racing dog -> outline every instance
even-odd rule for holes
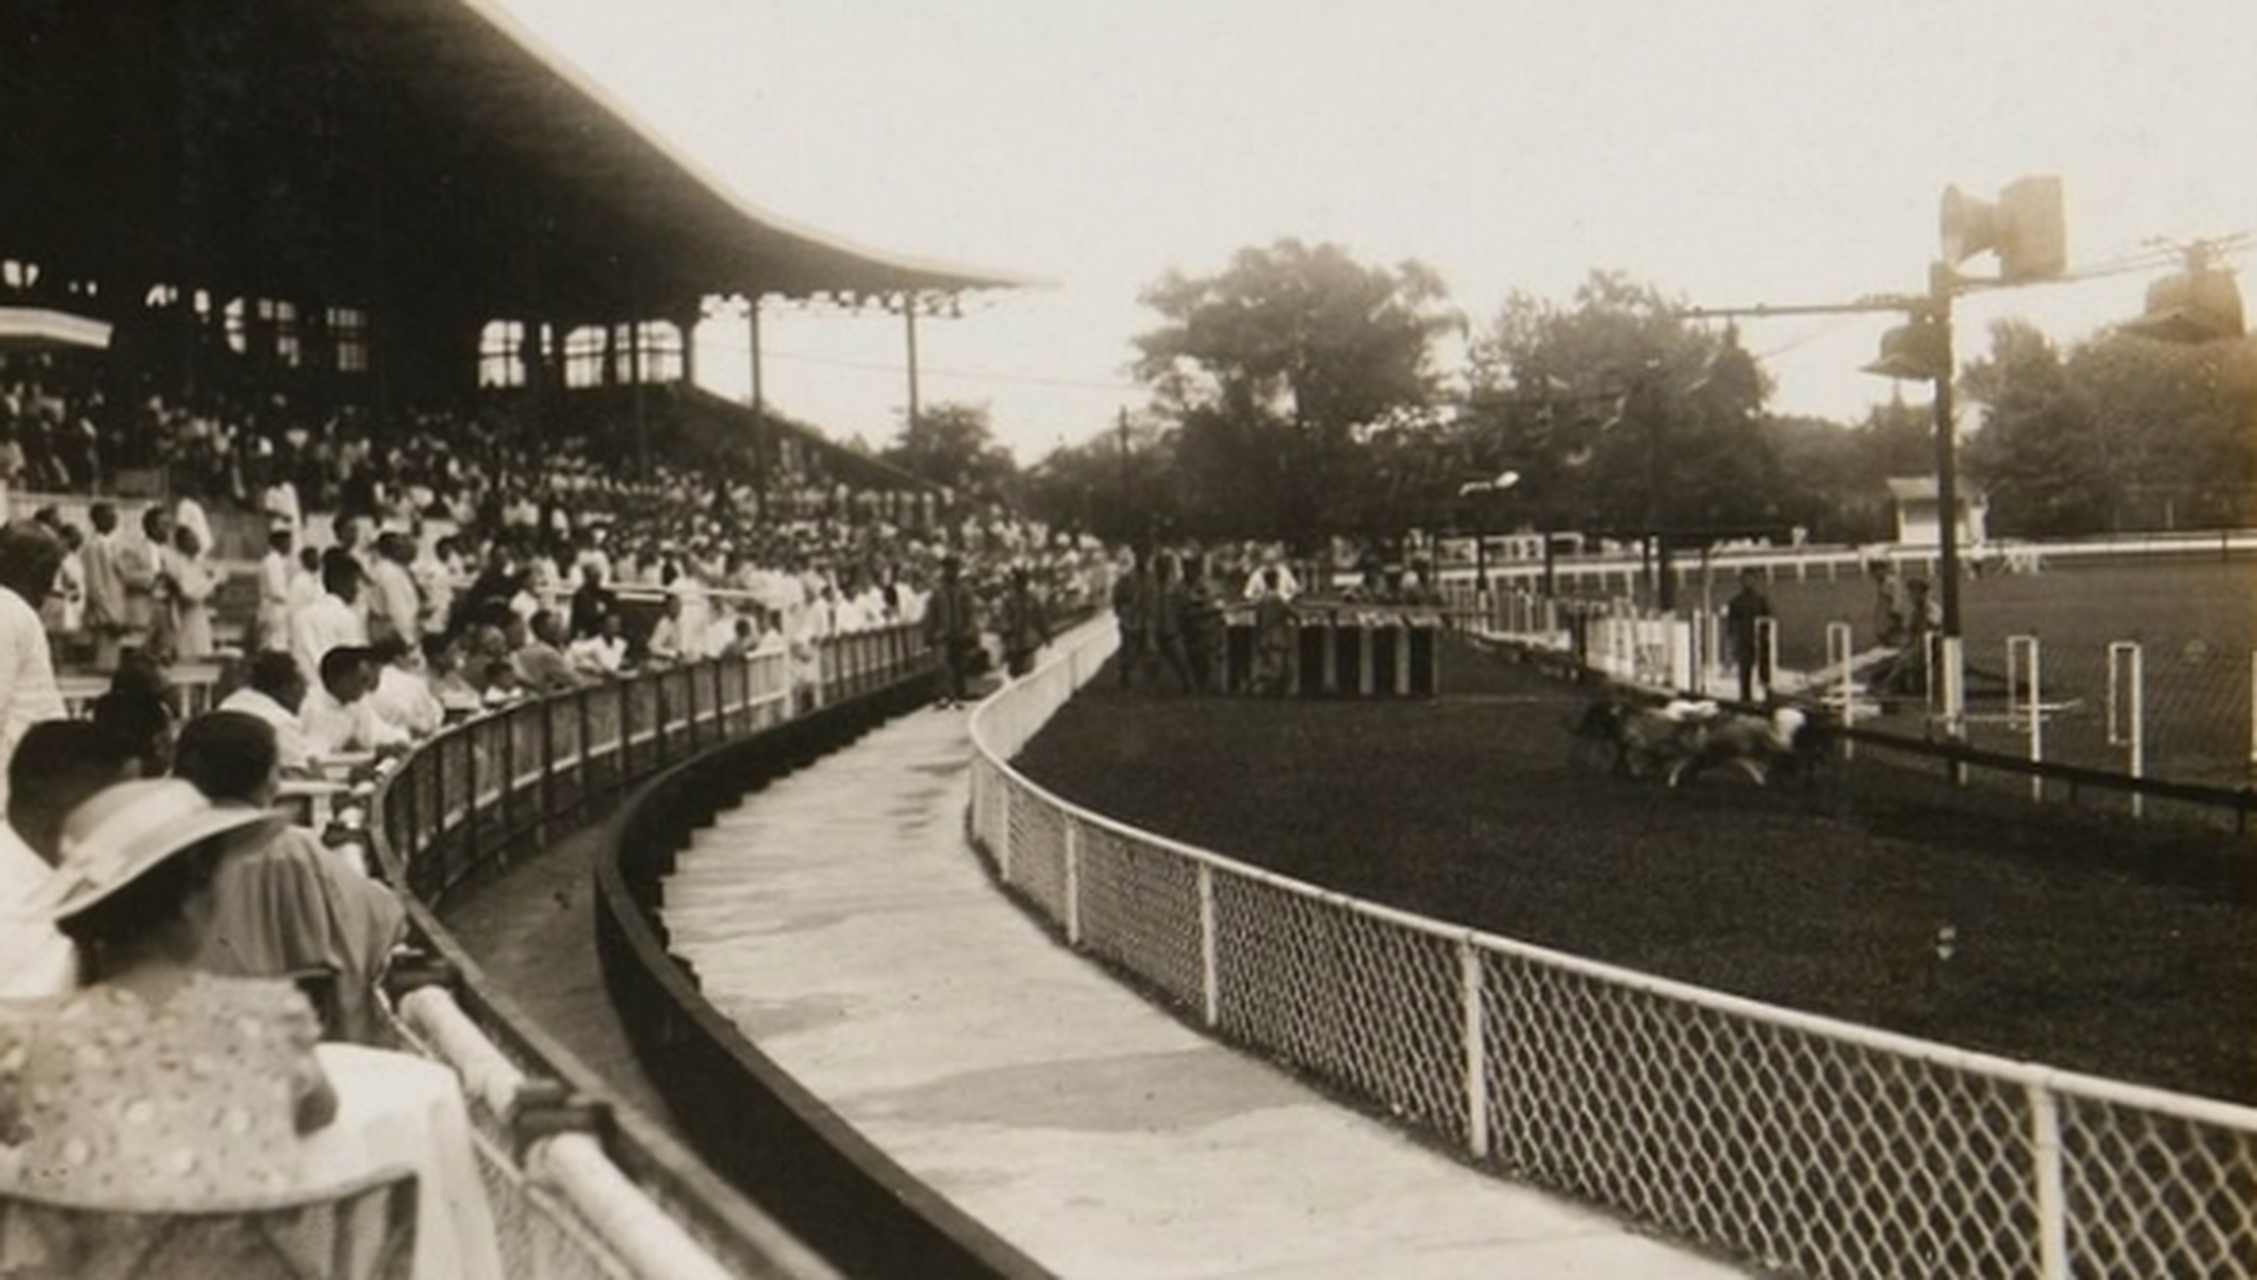
[[[1690,752],[1706,723],[1719,714],[1717,703],[1674,700],[1659,706],[1642,706],[1621,697],[1609,697],[1589,703],[1573,729],[1581,751],[1584,744],[1607,751],[1612,771],[1619,776],[1636,778],[1669,770]]]
[[[1774,769],[1788,769],[1806,776],[1824,752],[1810,714],[1797,706],[1785,705],[1774,708],[1766,717],[1741,713],[1720,713],[1699,721],[1691,732],[1672,741],[1679,750],[1667,768],[1666,781],[1672,788],[1708,769],[1720,766],[1739,767],[1756,785],[1764,785]]]
[[[1774,772],[1809,779],[1826,756],[1829,739],[1823,715],[1795,706],[1780,706],[1764,716],[1727,711],[1715,701],[1677,699],[1652,707],[1640,706],[1618,697],[1590,703],[1572,730],[1580,743],[1609,751],[1613,772],[1626,777],[1662,776],[1671,787],[1719,765],[1735,766],[1761,786]]]

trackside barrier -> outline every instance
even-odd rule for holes
[[[2134,778],[2144,777],[2145,756],[2144,667],[2142,646],[2135,642],[2119,641],[2108,645],[2107,738],[2109,745],[2125,747],[2127,754],[2127,773]],[[2131,801],[2134,817],[2143,813],[2143,796],[2135,790]]]
[[[1448,1143],[1493,1172],[1592,1200],[1668,1234],[1804,1277],[2257,1277],[2257,1110],[1972,1053],[1766,1005],[1421,918],[1324,890],[1121,824],[1053,796],[1017,773],[1008,761],[1096,667],[1112,637],[1101,635],[1023,680],[975,714],[970,830],[1007,888],[1052,922],[1076,921],[1078,948],[1132,973],[1186,1018],[1316,1076],[1378,1112]]]
[[[706,1160],[849,1274],[932,1280],[1046,1276],[1039,1266],[919,1181],[778,1066],[702,996],[695,973],[668,953],[659,905],[663,882],[693,832],[771,781],[846,744],[886,719],[926,704],[932,687],[914,666],[881,688],[717,748],[661,774],[623,805],[595,850],[596,938],[607,990],[645,1075],[677,1114],[717,1120],[690,1126],[690,1138]]]
[[[546,847],[607,812],[647,776],[732,741],[784,723],[791,714],[792,681],[787,654],[763,654],[650,670],[612,682],[509,704],[444,729],[379,776],[369,800],[368,824],[376,862],[404,897],[414,935],[439,962],[430,983],[400,996],[396,1031],[405,1046],[445,1060],[463,1076],[508,1273],[540,1277],[834,1276],[838,1273],[648,1119],[611,1101],[601,1080],[492,984],[440,921],[435,906],[448,891]],[[910,626],[825,641],[855,651],[852,660],[827,654],[818,696],[843,700],[849,686],[919,674],[926,660]]]

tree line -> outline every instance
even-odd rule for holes
[[[1930,406],[1893,398],[1854,423],[1769,413],[1770,380],[1733,331],[1686,319],[1684,302],[1617,273],[1594,272],[1563,302],[1515,292],[1486,321],[1469,320],[1428,266],[1361,264],[1339,247],[1289,240],[1242,250],[1214,275],[1167,274],[1141,296],[1159,321],[1137,339],[1134,372],[1151,396],[1104,431],[1021,469],[991,438],[983,405],[931,407],[882,456],[958,493],[1020,505],[1054,524],[1116,540],[1277,538],[1311,549],[1327,537],[1389,538],[1407,530],[1550,530],[1629,539],[1660,531],[1682,547],[1745,538],[1847,543],[1886,541],[1895,535],[1888,479],[1934,474]],[[1988,353],[1958,369],[1962,472],[1989,500],[1993,535],[2028,538],[2246,525],[2257,497],[2257,352],[2247,340],[2186,347],[2110,332],[2062,347],[2022,320],[1992,325]]]

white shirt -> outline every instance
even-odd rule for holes
[[[333,754],[356,750],[371,750],[408,743],[411,737],[406,730],[385,720],[377,709],[373,695],[361,697],[351,704],[340,704],[325,688],[315,687],[308,692],[301,716],[309,746],[319,754]]]
[[[258,612],[262,633],[262,648],[271,651],[289,651],[292,641],[290,621],[292,605],[292,582],[298,571],[295,560],[281,551],[270,549],[261,560],[259,573],[260,595]]]
[[[68,715],[53,670],[48,638],[40,616],[13,590],[0,587],[0,812],[4,812],[7,797],[6,770],[18,743],[32,724]]]
[[[408,569],[389,558],[378,557],[370,569],[373,611],[387,621],[393,634],[413,644],[420,638],[420,602],[417,589]]]
[[[277,741],[278,765],[285,770],[302,771],[310,767],[313,750],[306,737],[299,717],[263,691],[245,685],[230,694],[218,704],[217,710],[242,713],[258,718],[273,727]]]
[[[78,985],[78,959],[74,944],[32,906],[52,875],[52,868],[8,826],[0,824],[0,999],[32,998],[66,993]]]
[[[392,663],[386,663],[381,667],[377,688],[364,700],[373,703],[377,714],[390,723],[418,736],[434,733],[445,720],[445,710],[426,677]]]
[[[363,646],[367,644],[367,635],[360,614],[344,600],[325,592],[319,599],[299,609],[292,618],[292,651],[313,690],[320,690],[319,664],[322,656],[338,646]]]

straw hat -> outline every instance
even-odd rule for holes
[[[280,824],[280,815],[262,809],[216,806],[192,784],[176,778],[124,781],[102,790],[71,810],[60,833],[60,860],[37,900],[37,908],[51,920],[68,919],[102,902],[172,856],[217,835],[264,824]]]

